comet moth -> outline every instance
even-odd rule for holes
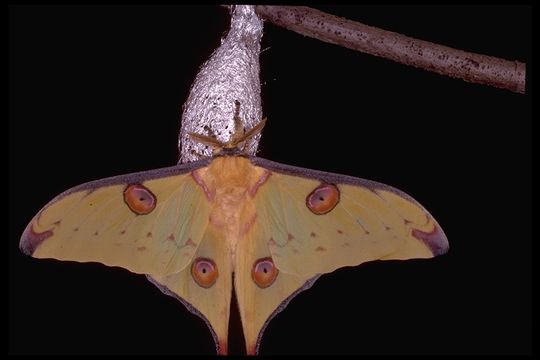
[[[245,142],[263,130],[265,119],[248,132],[244,132],[236,114],[236,131],[227,143],[202,134],[190,134],[195,140],[213,147],[215,155],[201,160],[170,167],[107,178],[82,184],[66,191],[49,202],[30,222],[22,235],[19,248],[32,257],[100,263],[122,267],[134,273],[143,274],[165,293],[175,297],[207,323],[213,335],[218,353],[227,354],[228,327],[232,292],[236,294],[248,354],[256,354],[266,325],[299,292],[310,287],[319,276],[345,266],[354,266],[368,261],[433,257],[445,253],[449,246],[444,232],[429,212],[410,196],[390,186],[369,180],[286,165],[245,154],[243,148]]]

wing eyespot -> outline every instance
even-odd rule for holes
[[[204,288],[209,288],[214,285],[217,279],[218,275],[218,269],[214,261],[210,259],[206,258],[197,258],[193,263],[191,269],[192,276],[196,283],[200,286]]]
[[[275,265],[270,257],[257,260],[254,264],[252,270],[252,278],[256,285],[261,288],[266,288],[273,284],[279,272]]]
[[[340,200],[340,194],[339,190],[336,185],[330,184],[321,184],[310,193],[306,198],[306,205],[311,212],[317,215],[322,215],[327,213],[333,210]]]
[[[124,201],[131,211],[138,215],[146,215],[150,213],[155,209],[156,205],[156,197],[149,189],[142,185],[138,184],[130,184],[124,191]]]

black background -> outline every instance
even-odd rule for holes
[[[261,141],[259,155],[278,162],[371,179],[395,186],[413,196],[431,212],[447,234],[451,247],[449,254],[429,260],[375,262],[337,271],[318,280],[313,288],[299,295],[269,324],[261,344],[260,353],[429,354],[523,354],[531,352],[531,111],[530,80],[526,95],[452,79],[321,42],[266,24],[261,61],[263,111],[269,120]],[[229,25],[228,11],[220,7],[142,6],[18,6],[9,8],[9,351],[13,353],[50,354],[159,354],[214,353],[214,344],[204,323],[137,274],[100,265],[32,259],[18,252],[18,241],[25,226],[43,205],[63,190],[94,179],[176,164],[180,111],[198,67],[219,44]],[[358,21],[460,49],[526,62],[531,75],[531,7],[483,6],[360,6],[356,7],[318,7],[323,10]],[[231,335],[231,351],[241,353],[242,339],[235,323]]]

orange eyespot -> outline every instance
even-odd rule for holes
[[[340,194],[338,189],[335,185],[331,184],[322,184],[316,188],[307,196],[306,201],[306,205],[314,214],[319,215],[325,214],[333,210],[338,203],[340,199]]]
[[[265,288],[270,286],[275,280],[279,272],[275,266],[271,258],[264,258],[256,261],[253,267],[252,272],[252,278],[256,285],[261,288]]]
[[[140,215],[144,215],[148,214],[153,211],[156,206],[156,197],[149,189],[142,185],[138,184],[132,184],[127,187],[124,192],[124,200],[127,205],[135,214]]]
[[[197,284],[203,288],[207,288],[211,287],[215,283],[218,276],[218,272],[217,267],[214,262],[210,259],[204,258],[197,258],[192,265],[191,272],[194,279]]]

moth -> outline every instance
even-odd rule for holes
[[[433,257],[445,253],[450,248],[445,234],[434,218],[412,197],[388,185],[353,177],[285,165],[245,154],[242,149],[245,142],[261,132],[265,119],[249,131],[243,131],[240,120],[235,115],[236,131],[228,142],[222,143],[211,137],[199,134],[190,134],[195,140],[214,148],[214,155],[198,161],[165,168],[112,177],[83,184],[66,191],[49,202],[28,224],[20,241],[20,250],[34,257],[99,263],[122,267],[134,273],[143,274],[164,293],[175,297],[206,322],[212,333],[218,354],[227,354],[228,325],[232,291],[237,295],[247,354],[256,354],[266,325],[299,292],[310,287],[319,276],[345,266],[354,266],[368,261]]]

